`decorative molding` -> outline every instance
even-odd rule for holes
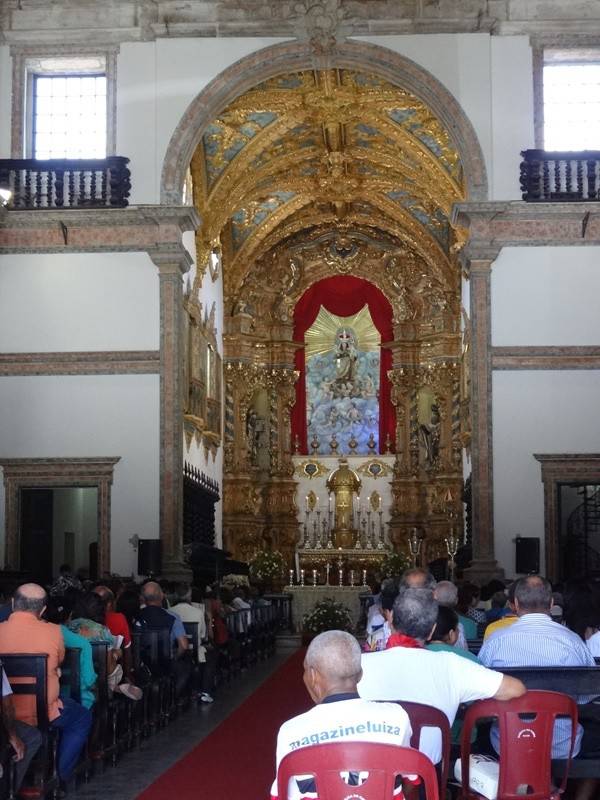
[[[295,474],[301,477],[307,477],[310,479],[320,477],[329,474],[330,469],[328,468],[316,459],[308,459],[296,464],[295,470]]]
[[[473,258],[495,258],[503,247],[558,246],[600,246],[600,210],[594,202],[565,202],[535,203],[520,201],[503,202],[485,202],[459,203],[454,206],[453,223],[469,229],[469,242],[465,250],[466,256]]]
[[[390,465],[379,459],[371,459],[360,466],[355,470],[357,472],[371,478],[376,479],[380,477],[386,477],[394,473]]]
[[[192,206],[172,206],[143,205],[120,209],[78,209],[19,211],[11,210],[0,219],[0,255],[16,253],[131,252],[147,251],[156,262],[160,259],[172,262],[182,258],[191,264],[191,257],[182,243],[182,233],[197,228],[201,221],[196,211]],[[62,225],[68,231],[68,245],[64,240]]]
[[[12,43],[38,41],[44,43],[67,41],[72,43],[140,41],[179,37],[304,36],[328,44],[330,36],[425,33],[490,33],[496,35],[533,35],[557,38],[587,38],[600,35],[600,14],[597,2],[559,3],[554,0],[457,0],[453,2],[416,2],[412,0],[379,0],[375,3],[359,3],[346,0],[318,0],[290,2],[279,0],[209,0],[181,3],[170,0],[104,0],[101,15],[94,0],[53,0],[49,11],[47,0],[5,0],[2,9],[2,41]],[[304,24],[301,18],[314,6],[319,11]]]
[[[575,454],[557,453],[555,454],[533,454],[534,458],[541,463],[541,478],[544,486],[545,562],[547,578],[553,581],[559,580],[558,547],[559,519],[559,483],[580,483],[600,484],[600,454],[592,453],[581,453]]]
[[[83,487],[95,487],[98,491],[98,571],[100,575],[110,570],[110,535],[111,517],[110,508],[114,466],[121,458],[117,457],[55,458],[1,458],[0,463],[4,475],[5,495],[5,569],[19,569],[20,555],[21,508],[19,492],[22,488]]]
[[[0,354],[0,376],[55,375],[137,374],[159,374],[160,351],[88,351],[86,352],[68,352],[6,353]]]
[[[492,369],[497,370],[567,370],[600,369],[600,346],[521,346],[519,347],[492,347]]]

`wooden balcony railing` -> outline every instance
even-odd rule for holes
[[[0,187],[12,191],[12,197],[7,207],[16,210],[101,208],[106,207],[122,208],[127,206],[131,186],[128,166],[129,158],[114,156],[104,159],[58,159],[46,160],[24,159],[0,159]]]
[[[600,200],[600,151],[571,151],[561,152],[532,149],[521,152],[520,181],[523,200],[530,202],[543,202],[596,201]]]

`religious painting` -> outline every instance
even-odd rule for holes
[[[328,454],[332,451],[331,440],[336,453],[369,452],[374,443],[379,444],[380,335],[372,320],[367,304],[359,312],[349,317],[339,317],[329,312],[322,305],[315,321],[305,334],[307,426],[309,440],[319,443],[314,449],[315,453]]]

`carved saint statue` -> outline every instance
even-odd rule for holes
[[[258,466],[258,449],[260,434],[260,430],[259,419],[254,409],[250,408],[246,416],[246,436],[248,460],[252,466]]]
[[[439,459],[440,446],[441,418],[438,405],[434,403],[431,407],[430,425],[421,424],[420,427],[421,438],[425,449],[425,456],[427,465],[430,469],[435,466]]]
[[[358,359],[358,354],[355,339],[353,332],[344,328],[337,334],[336,341],[336,381],[345,384],[349,383],[353,385],[356,375],[356,363]]]

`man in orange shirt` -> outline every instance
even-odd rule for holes
[[[46,591],[40,586],[32,583],[22,585],[16,590],[13,600],[13,612],[5,623],[0,624],[0,653],[47,654],[47,686],[48,718],[52,727],[60,732],[58,755],[58,772],[62,781],[68,781],[86,741],[91,726],[92,718],[90,711],[69,698],[59,699],[59,666],[64,658],[64,643],[59,626],[41,620],[47,601]],[[36,725],[35,702],[34,696],[16,695],[14,701],[16,719]]]

